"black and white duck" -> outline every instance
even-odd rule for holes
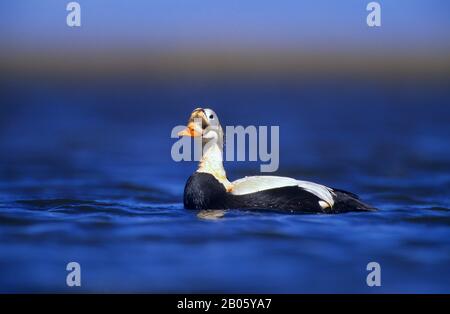
[[[376,209],[362,202],[357,195],[343,190],[328,187],[312,182],[297,180],[293,178],[276,176],[249,176],[230,182],[227,177],[223,164],[223,152],[224,134],[217,115],[212,109],[197,108],[191,114],[186,129],[178,133],[179,136],[202,137],[203,153],[197,170],[188,178],[184,191],[184,208],[189,209],[205,210],[214,209],[274,210],[276,211],[306,213],[339,213],[355,211],[372,211]]]

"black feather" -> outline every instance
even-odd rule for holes
[[[358,211],[373,211],[377,210],[377,209],[362,202],[357,195],[345,191],[334,189],[335,196],[334,199],[334,205],[332,209],[333,212],[337,212],[341,213],[343,212]]]
[[[265,190],[257,192],[241,195],[234,195],[227,192],[225,188],[215,177],[210,174],[196,172],[187,181],[184,192],[184,206],[188,209],[240,209],[263,210],[271,210],[291,212],[316,213],[335,213],[353,211],[365,211],[374,209],[358,200],[357,196],[351,193],[335,189],[335,203],[333,207],[324,209],[319,205],[320,198],[313,194],[297,186],[290,186]]]

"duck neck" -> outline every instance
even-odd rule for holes
[[[199,165],[197,172],[206,173],[213,175],[218,181],[224,185],[227,190],[230,190],[231,184],[228,180],[223,165],[223,148],[217,143],[210,145],[206,145],[201,159]]]

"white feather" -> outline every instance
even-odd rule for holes
[[[253,193],[270,189],[293,186],[297,186],[315,195],[329,205],[327,206],[319,202],[322,207],[331,207],[335,204],[332,196],[333,190],[325,186],[311,182],[298,180],[289,177],[269,176],[252,176],[239,179],[231,183],[233,187],[231,193],[234,195],[240,195]]]

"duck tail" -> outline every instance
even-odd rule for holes
[[[336,212],[364,211],[377,211],[377,208],[371,206],[361,201],[358,196],[352,193],[342,190],[337,189],[333,189],[336,196],[334,198],[335,204],[334,202],[333,210]]]

